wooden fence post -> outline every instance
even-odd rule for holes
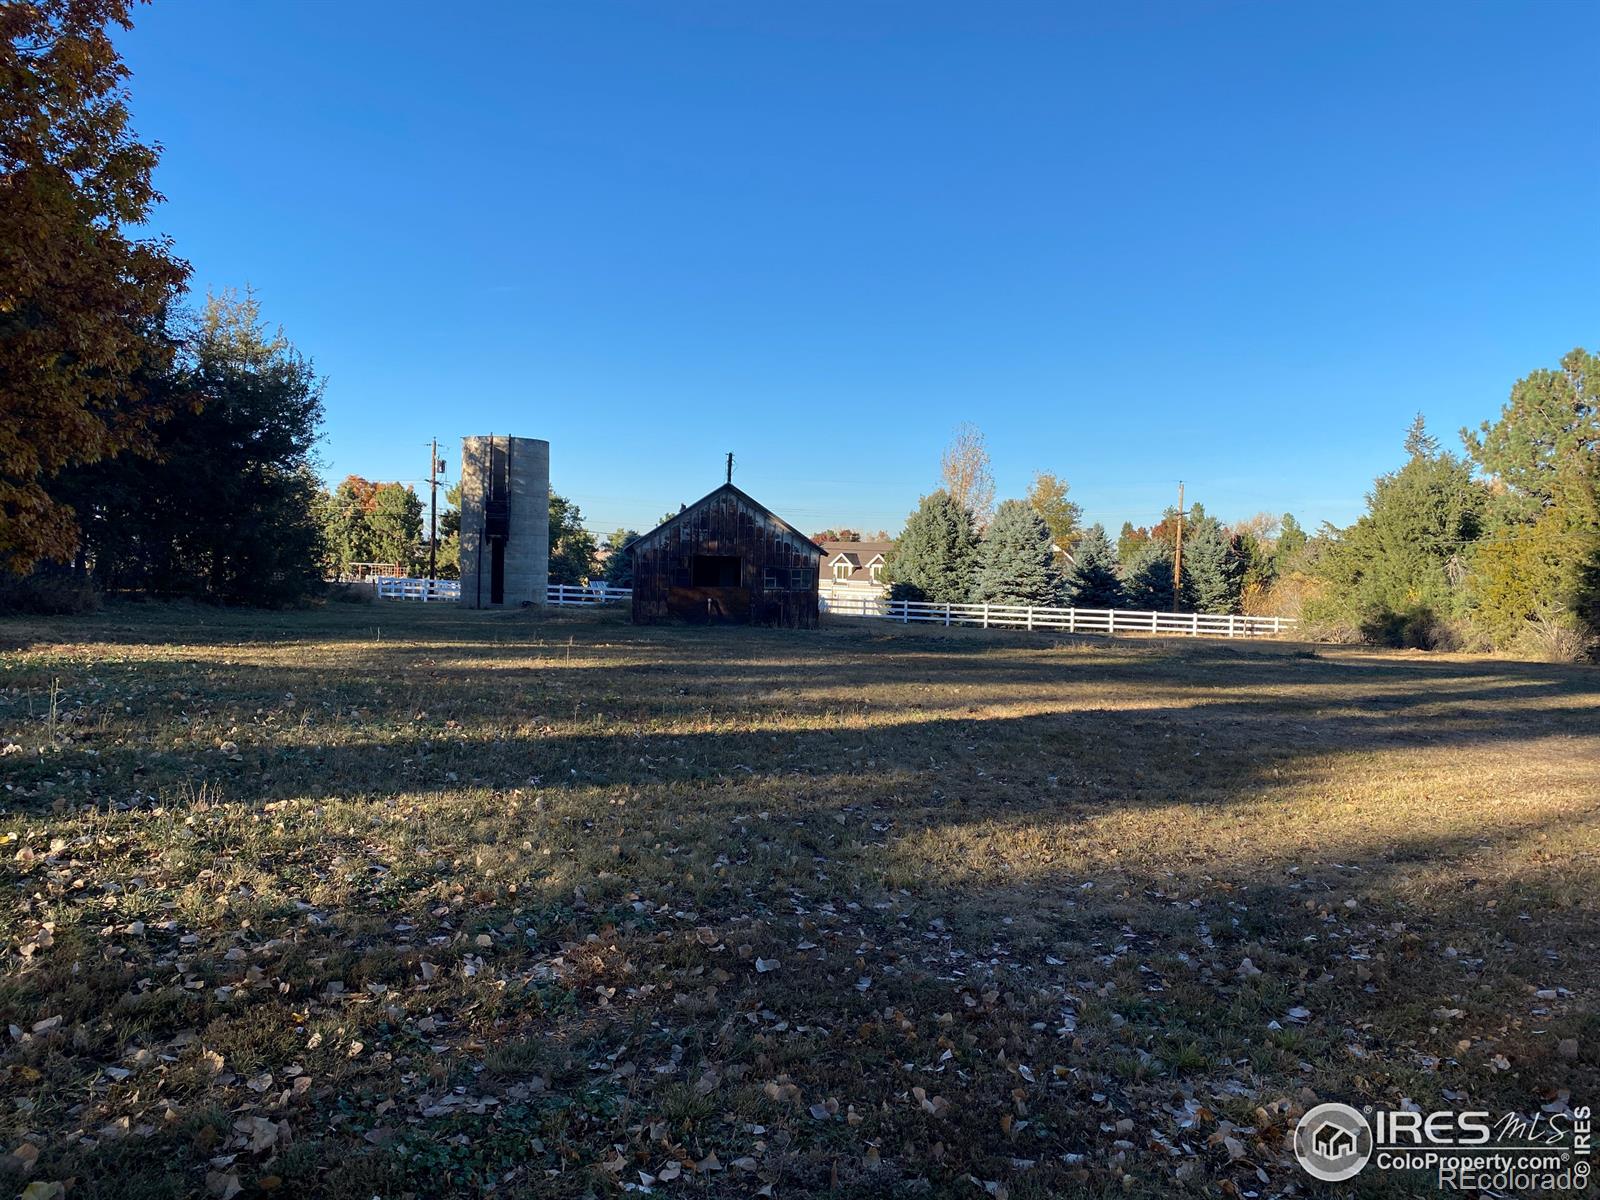
[[[1027,609],[1026,619],[1028,631],[1032,631],[1034,627],[1034,607],[1030,604]]]
[[[1108,610],[1108,634],[1115,634],[1115,610]]]

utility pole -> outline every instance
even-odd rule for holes
[[[1181,591],[1182,548],[1184,511],[1184,484],[1180,479],[1178,487],[1177,523],[1173,579],[1174,591],[1172,610],[1175,614],[1179,611]]]
[[[438,510],[437,503],[438,473],[441,466],[437,451],[437,437],[431,440],[430,457],[430,528],[428,575],[429,580],[436,579],[438,537],[437,530]]]
[[[731,484],[734,462],[734,457],[733,452],[728,452],[726,463],[726,483]]]

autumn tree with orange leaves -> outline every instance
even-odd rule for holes
[[[10,0],[0,5],[0,565],[20,575],[42,559],[68,560],[78,543],[74,511],[47,493],[48,482],[66,466],[93,462],[143,443],[152,422],[163,415],[161,392],[144,384],[170,366],[174,349],[165,332],[164,313],[184,286],[190,270],[164,238],[138,238],[127,231],[145,221],[160,197],[151,183],[159,148],[139,141],[130,128],[124,81],[129,74],[112,44],[109,28],[130,26],[127,0]]]

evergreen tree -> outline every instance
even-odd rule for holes
[[[1134,526],[1131,521],[1125,521],[1120,532],[1116,547],[1119,564],[1127,564],[1146,542],[1151,541],[1151,531],[1145,528]]]
[[[1232,539],[1215,518],[1201,518],[1184,538],[1183,571],[1184,602],[1187,608],[1200,613],[1224,614],[1236,611],[1241,592],[1242,566]]]
[[[1281,519],[1280,531],[1273,551],[1274,567],[1274,575],[1279,577],[1287,575],[1297,567],[1296,560],[1308,542],[1308,536],[1292,513],[1284,513]]]
[[[1117,557],[1102,524],[1094,524],[1080,537],[1075,553],[1076,560],[1066,579],[1064,588],[1068,604],[1079,608],[1107,609],[1124,607],[1126,600],[1117,572]]]
[[[909,516],[905,528],[888,557],[886,575],[892,586],[890,595],[897,599],[925,600],[938,603],[966,603],[973,590],[977,547],[971,514],[941,489],[922,499],[917,510]]]
[[[1554,502],[1558,482],[1566,464],[1587,464],[1600,459],[1600,357],[1577,347],[1562,359],[1559,370],[1539,370],[1516,382],[1497,422],[1483,422],[1478,432],[1461,431],[1469,454],[1482,471],[1500,481],[1507,493],[1498,503],[1519,519],[1530,520]]]
[[[999,506],[986,532],[980,549],[974,601],[1012,605],[1050,606],[1060,599],[1061,579],[1054,563],[1051,530],[1039,513],[1025,501],[1007,500]]]
[[[319,587],[325,556],[316,482],[310,466],[322,414],[322,382],[281,333],[267,333],[254,297],[211,297],[174,371],[159,382],[171,398],[172,416],[152,431],[151,453],[122,455],[63,475],[53,486],[57,497],[75,508],[84,533],[84,548],[101,586],[111,589],[186,595],[232,603],[293,604]]]
[[[1399,471],[1380,477],[1368,497],[1367,512],[1319,557],[1318,570],[1328,590],[1311,615],[1353,620],[1370,636],[1383,641],[1419,641],[1434,618],[1458,615],[1464,606],[1459,567],[1481,529],[1487,494],[1464,460],[1441,450],[1415,423],[1405,440],[1411,457]]]
[[[1122,565],[1121,575],[1126,604],[1131,609],[1143,611],[1170,611],[1173,606],[1173,550],[1165,541],[1151,538],[1138,545]]]
[[[1510,645],[1535,616],[1576,618],[1592,633],[1600,633],[1600,359],[1578,348],[1563,358],[1560,371],[1538,370],[1515,384],[1497,422],[1484,422],[1477,434],[1462,433],[1470,455],[1498,484],[1488,506],[1486,535],[1473,556],[1470,584],[1478,621],[1499,645]]]

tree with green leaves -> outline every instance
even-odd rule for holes
[[[1065,580],[1064,589],[1067,603],[1075,607],[1094,609],[1108,609],[1125,607],[1126,599],[1117,571],[1117,557],[1103,526],[1097,523],[1084,532],[1078,541],[1073,565]]]
[[[633,566],[632,555],[625,548],[640,536],[638,532],[628,528],[619,528],[606,537],[605,543],[608,553],[605,561],[604,578],[609,587],[631,588],[633,581]]]
[[[80,540],[74,509],[49,482],[68,467],[103,461],[128,448],[153,450],[151,428],[190,400],[172,387],[169,372],[178,346],[166,328],[167,313],[185,286],[190,271],[164,238],[137,236],[160,198],[151,181],[159,151],[138,140],[129,126],[125,68],[109,30],[130,27],[127,0],[9,0],[0,6],[0,569],[23,575],[42,559],[69,562]]]
[[[414,575],[424,554],[422,543],[423,524],[421,500],[410,486],[397,483],[384,483],[376,486],[366,521],[373,561],[397,564],[405,575]]]
[[[1398,471],[1379,477],[1368,497],[1366,514],[1339,535],[1318,562],[1327,590],[1308,615],[1353,621],[1375,640],[1413,643],[1426,640],[1435,621],[1459,615],[1464,608],[1463,565],[1482,527],[1488,494],[1464,459],[1439,449],[1418,416],[1408,432],[1405,444],[1409,459]]]
[[[1125,521],[1120,532],[1116,547],[1119,564],[1125,564],[1131,560],[1144,544],[1151,540],[1151,532],[1148,528],[1134,526],[1131,521]]]
[[[1477,432],[1461,431],[1469,455],[1483,473],[1502,484],[1506,494],[1500,505],[1507,516],[1531,521],[1539,510],[1554,503],[1563,470],[1571,463],[1593,463],[1600,455],[1600,358],[1578,347],[1564,357],[1558,370],[1536,370],[1515,384],[1497,422],[1484,421]]]
[[[1172,546],[1160,539],[1150,538],[1136,546],[1121,568],[1121,583],[1127,605],[1130,609],[1144,611],[1170,611],[1173,607],[1173,575],[1174,555]]]
[[[549,583],[575,585],[586,583],[593,573],[596,544],[593,535],[584,527],[581,511],[578,506],[551,490],[549,505]]]
[[[160,384],[174,396],[173,415],[154,428],[148,453],[128,453],[65,473],[52,485],[58,498],[76,510],[96,577],[105,588],[191,596],[226,602],[276,605],[296,602],[319,588],[326,549],[311,461],[322,418],[322,380],[280,331],[268,332],[253,296],[211,296],[173,374]]]
[[[1297,559],[1308,543],[1308,535],[1292,514],[1286,512],[1281,517],[1279,534],[1273,549],[1273,575],[1284,576],[1299,568]]]
[[[1082,511],[1079,505],[1068,499],[1069,485],[1053,473],[1041,471],[1035,474],[1027,493],[1027,502],[1044,521],[1049,530],[1053,542],[1058,548],[1057,565],[1063,564],[1072,553],[1079,536]]]
[[[1564,356],[1558,370],[1539,370],[1516,382],[1497,422],[1484,422],[1476,433],[1462,431],[1467,450],[1481,471],[1495,483],[1486,518],[1486,532],[1474,555],[1470,582],[1476,618],[1499,645],[1511,645],[1534,619],[1576,620],[1592,633],[1600,633],[1600,359],[1579,348]]]
[[[330,493],[323,494],[319,507],[323,522],[324,539],[330,564],[335,573],[346,574],[354,563],[368,563],[376,561],[368,517],[377,485],[359,476],[353,474],[348,476]]]
[[[885,575],[891,583],[891,597],[942,603],[966,603],[972,595],[977,559],[977,537],[969,510],[941,490],[922,498],[917,510],[909,515],[906,526],[887,559]]]
[[[438,548],[436,557],[438,577],[444,579],[459,579],[460,567],[461,482],[457,481],[445,491],[445,507],[438,513]]]
[[[1035,508],[1024,501],[1007,500],[998,507],[980,545],[974,601],[1010,605],[1052,606],[1060,600],[1061,579],[1052,548],[1051,529]]]

